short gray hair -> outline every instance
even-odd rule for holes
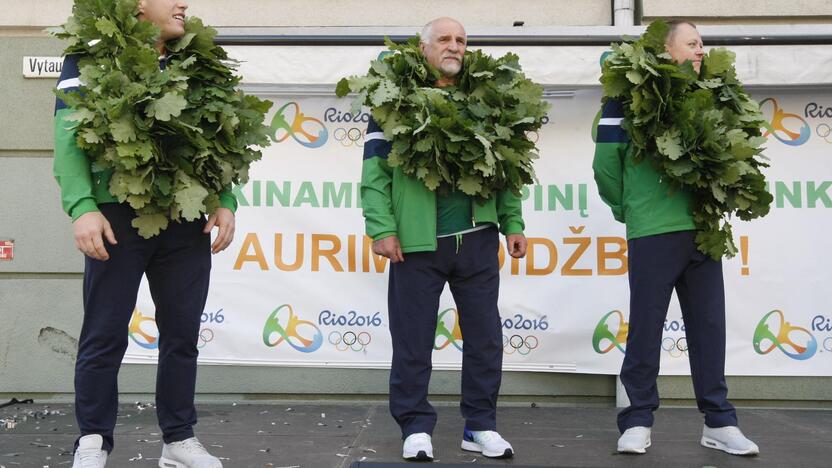
[[[448,17],[438,17],[425,24],[421,31],[420,36],[420,42],[424,43],[428,43],[432,40],[433,28],[435,24],[441,21],[449,20],[461,25],[462,26],[460,22],[452,18]]]
[[[696,25],[692,22],[685,20],[672,20],[667,23],[669,27],[667,35],[664,43],[670,44],[674,38],[677,32],[678,28],[682,25],[688,25],[695,29],[697,29]]]

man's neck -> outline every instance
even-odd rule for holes
[[[441,88],[451,86],[453,86],[457,84],[457,78],[455,77],[442,77],[437,80],[435,84],[436,87]]]

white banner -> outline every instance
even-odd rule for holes
[[[363,141],[367,115],[349,115],[349,100],[323,96],[288,96],[262,91],[275,104],[268,117],[277,141],[252,168],[250,183],[238,188],[237,236],[227,251],[214,257],[210,291],[200,334],[200,362],[215,364],[389,368],[391,348],[387,314],[387,261],[371,253],[369,240],[364,238],[359,193]],[[551,93],[551,116],[537,136],[542,158],[535,164],[540,183],[527,189],[523,207],[530,245],[526,259],[502,259],[500,302],[504,339],[504,369],[517,370],[618,374],[625,347],[629,301],[624,227],[616,222],[597,194],[591,169],[594,148],[592,129],[599,108],[600,89]],[[751,223],[733,223],[741,254],[723,263],[727,308],[727,373],[731,375],[832,375],[832,312],[828,287],[829,252],[826,230],[832,201],[832,92],[778,91],[757,94],[772,125],[766,152],[772,163],[766,173],[776,200],[769,216]],[[154,307],[144,283],[131,326],[127,362],[155,362],[157,348]],[[446,288],[441,301],[434,356],[435,368],[459,368],[463,343],[452,299]],[[666,375],[689,374],[683,323],[675,295],[665,325],[661,372]]]

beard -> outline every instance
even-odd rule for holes
[[[443,61],[439,68],[444,76],[449,78],[454,77],[461,71],[462,65],[459,61]]]

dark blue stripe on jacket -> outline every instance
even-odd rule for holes
[[[78,78],[80,75],[78,64],[80,56],[75,54],[65,56],[63,63],[61,74],[56,85],[66,80]],[[62,109],[66,108],[67,106],[60,98],[56,98],[55,113]],[[78,91],[77,85],[72,87],[63,89],[65,91]]]
[[[386,160],[392,148],[392,142],[382,139],[373,139],[366,142],[364,148],[363,159],[369,159],[373,157],[379,157]],[[373,133],[383,133],[383,131],[379,125],[371,117],[368,123],[368,128],[366,134],[369,135]]]
[[[613,125],[603,125],[599,124],[597,134],[597,143],[626,143],[630,141],[629,137],[626,132],[622,127],[620,123]],[[612,99],[608,99],[602,109],[601,119],[610,118],[624,118],[624,110],[620,101]]]

